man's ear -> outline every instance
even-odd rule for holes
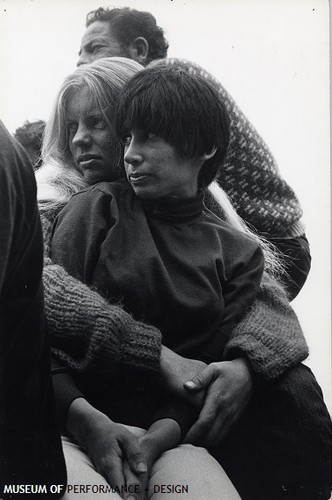
[[[214,146],[211,151],[208,153],[204,153],[201,157],[201,158],[204,162],[208,160],[214,156],[217,150],[216,146],[215,148]]]
[[[148,42],[147,41],[144,37],[137,37],[129,46],[129,52],[130,58],[143,65],[145,65],[148,58],[149,46]]]

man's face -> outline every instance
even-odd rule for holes
[[[95,60],[107,57],[127,57],[127,53],[114,36],[111,31],[111,27],[108,22],[100,21],[96,21],[89,25],[84,34],[82,39],[79,54],[79,59],[77,63],[77,66],[93,62]]]

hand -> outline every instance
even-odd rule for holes
[[[200,374],[207,366],[204,362],[192,359],[185,358],[175,353],[164,346],[162,346],[160,365],[161,374],[164,384],[172,393],[185,399],[188,401],[193,402],[200,408],[203,404],[205,396],[205,391],[201,390],[198,392],[190,394],[189,392],[184,389],[184,383]]]
[[[218,446],[231,427],[241,415],[250,399],[252,392],[252,378],[248,362],[243,358],[234,359],[236,360],[213,363],[207,366],[201,373],[184,384],[185,388],[191,392],[207,390],[204,404],[198,419],[193,425],[187,434],[184,441],[206,447],[213,447]]]
[[[148,469],[148,473],[144,477],[142,489],[146,493],[147,491],[148,481],[151,471],[153,465],[163,452],[177,446],[181,439],[181,429],[178,423],[172,419],[166,418],[154,422],[150,427],[146,433],[139,437],[139,443],[145,457]],[[142,496],[142,500],[146,497]]]
[[[111,421],[108,417],[94,408],[84,398],[78,398],[73,401],[68,411],[67,424],[67,428],[76,439],[87,451],[94,464],[96,469],[108,482],[111,486],[120,488],[124,485],[138,485],[140,490],[142,490],[142,485],[146,482],[147,468],[147,464],[136,436],[122,425]],[[134,494],[130,493],[133,498],[142,499]]]

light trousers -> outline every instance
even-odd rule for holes
[[[163,453],[153,466],[148,487],[147,500],[178,500],[180,496],[182,500],[240,500],[239,496],[227,475],[215,459],[203,448],[185,444]],[[102,475],[98,473],[89,457],[80,447],[67,437],[63,437],[63,448],[66,462],[68,477],[68,487],[63,500],[89,499],[98,500],[120,500],[120,494],[111,492],[105,493],[108,484]],[[145,431],[137,428],[130,427],[128,428],[138,436]],[[87,484],[91,486],[84,489]]]

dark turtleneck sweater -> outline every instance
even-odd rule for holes
[[[207,362],[220,361],[232,327],[239,321],[256,296],[261,280],[264,264],[260,246],[246,235],[232,228],[204,208],[202,192],[192,198],[181,199],[177,198],[143,201],[137,198],[129,184],[125,181],[114,183],[100,183],[73,196],[56,221],[52,244],[52,258],[71,274],[97,290],[113,303],[121,303],[135,318],[156,326],[162,332],[163,344],[182,355]],[[107,382],[100,372],[76,375],[76,380],[83,393],[89,395],[89,401],[114,419],[114,412],[122,422],[134,425],[147,425],[148,417],[138,417],[149,407],[147,403],[143,412],[137,411],[135,415],[125,415],[129,407],[124,402],[124,395],[133,392],[128,387],[133,385],[133,374],[123,373],[117,368]],[[150,415],[156,410],[156,400],[160,399],[152,386],[156,386],[156,381],[147,380],[142,373],[142,380],[135,379],[138,401],[150,400]],[[111,385],[113,396],[105,398],[105,392]]]

